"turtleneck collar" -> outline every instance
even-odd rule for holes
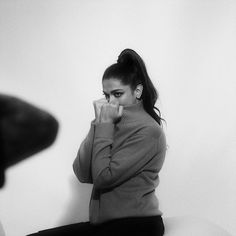
[[[145,112],[143,107],[143,103],[144,102],[140,101],[138,103],[130,105],[124,106],[123,113],[121,119],[118,123],[121,124],[131,122],[133,122],[137,120],[140,114],[141,113]]]

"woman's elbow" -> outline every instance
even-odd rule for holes
[[[78,167],[76,162],[74,162],[73,165],[73,169],[74,173],[78,179],[81,183],[90,183],[92,182],[90,178],[82,173],[82,171],[80,171]]]
[[[91,178],[86,178],[83,176],[77,176],[79,181],[82,183],[91,184],[93,184],[93,182]]]

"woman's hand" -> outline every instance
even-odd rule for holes
[[[106,100],[107,99],[100,99],[100,100],[93,102],[95,111],[96,121],[100,123],[114,123],[122,116],[123,110],[123,106],[119,106],[119,103],[117,102],[112,102],[108,103]]]
[[[104,104],[103,105],[101,108],[100,119],[100,123],[114,123],[122,116],[123,110],[123,106],[119,106],[119,103],[117,102],[113,102]]]
[[[108,103],[106,99],[104,98],[97,100],[93,102],[94,109],[95,113],[95,117],[96,121],[94,122],[99,122],[101,110],[101,108],[103,105],[104,104]]]

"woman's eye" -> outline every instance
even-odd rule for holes
[[[115,97],[119,97],[123,94],[119,92],[118,92],[114,94]]]

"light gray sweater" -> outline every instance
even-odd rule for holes
[[[103,123],[96,123],[92,122],[90,130],[87,136],[80,146],[77,156],[73,164],[74,171],[79,180],[83,183],[93,183],[93,189],[91,197],[89,210],[90,222],[94,224],[102,223],[109,220],[127,217],[140,217],[161,215],[162,213],[159,209],[159,204],[155,194],[155,189],[159,183],[159,173],[164,161],[166,150],[166,141],[164,133],[162,129],[154,119],[145,111],[141,102],[140,103],[124,107],[122,118],[117,124]]]

